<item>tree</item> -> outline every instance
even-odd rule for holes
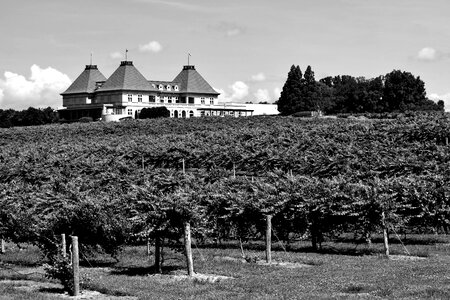
[[[278,101],[278,108],[279,112],[283,115],[289,115],[296,112],[295,108],[298,101],[301,96],[302,90],[302,73],[299,66],[292,65],[290,70],[286,81],[284,85]]]
[[[415,77],[411,73],[398,70],[394,70],[386,75],[384,87],[383,99],[387,104],[389,111],[396,111],[419,110],[434,108],[431,110],[438,110],[439,106],[433,102],[426,98],[425,84],[419,77]]]
[[[139,113],[139,117],[140,119],[144,119],[151,118],[149,119],[158,118],[165,118],[170,117],[170,112],[166,107],[162,106],[163,107],[158,107],[144,108],[142,109],[140,115]]]

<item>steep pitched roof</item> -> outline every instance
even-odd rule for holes
[[[172,82],[179,82],[180,84],[179,92],[183,93],[197,93],[212,94],[219,95],[199,73],[195,69],[194,65],[188,65],[183,67],[183,69]]]
[[[148,91],[156,91],[151,85],[145,78],[133,65],[132,61],[122,61],[119,67],[115,71],[105,82],[98,90],[99,92],[103,91],[120,90],[125,90]]]
[[[85,69],[76,79],[69,87],[66,91],[64,91],[61,95],[73,94],[84,93],[91,93],[95,90],[96,86],[96,82],[101,81],[105,81],[106,77],[99,71],[96,65],[86,65]]]

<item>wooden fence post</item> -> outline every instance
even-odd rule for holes
[[[155,239],[155,254],[154,263],[155,273],[162,273],[161,262],[161,237],[158,232],[157,234],[156,232]]]
[[[386,212],[382,211],[382,216],[381,214],[382,219],[383,235],[384,247],[385,251],[385,255],[389,258],[389,252],[388,235],[388,231],[385,218],[385,213]]]
[[[72,296],[78,296],[80,291],[79,280],[79,254],[78,241],[78,237],[76,236],[72,236],[72,258],[73,278],[73,291]]]
[[[271,254],[271,236],[272,226],[271,221],[272,217],[271,215],[267,215],[266,218],[266,262],[269,264],[271,264],[271,259],[272,261]]]
[[[182,171],[184,175],[185,173],[185,160],[183,157],[182,162]]]
[[[61,234],[61,253],[63,258],[66,258],[67,254],[66,256],[66,238],[65,234]]]
[[[3,254],[6,252],[5,247],[5,242],[3,238],[1,238],[1,244],[0,253]]]
[[[185,250],[187,265],[188,276],[192,276],[194,274],[193,265],[192,251],[191,242],[191,232],[190,223],[185,221],[184,226],[184,234]]]

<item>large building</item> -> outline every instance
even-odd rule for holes
[[[96,65],[87,65],[85,69],[62,95],[63,101],[63,108],[59,110],[60,118],[67,120],[77,120],[83,117],[90,117],[96,120],[101,118],[106,121],[115,121],[125,117],[137,118],[142,108],[165,106],[170,112],[170,116],[176,118],[185,118],[207,116],[249,116],[253,114],[253,110],[245,105],[233,104],[219,104],[218,99],[219,93],[215,91],[205,79],[198,73],[193,65],[186,65],[172,82],[148,80],[137,70],[132,61],[122,61],[120,65],[108,79],[98,69]]]

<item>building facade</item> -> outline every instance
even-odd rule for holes
[[[185,118],[209,116],[249,116],[253,115],[253,110],[244,105],[232,104],[219,104],[218,99],[219,93],[215,91],[205,79],[198,73],[193,65],[186,65],[172,81],[156,81],[148,80],[137,70],[132,61],[122,61],[120,65],[108,79],[98,69],[96,65],[87,65],[85,69],[62,95],[63,108],[58,111],[61,119],[70,120],[77,120],[83,117],[90,117],[95,120],[100,119],[107,121],[115,121],[125,118],[138,118],[141,110],[145,108],[164,106],[170,111],[170,116],[174,118]]]

